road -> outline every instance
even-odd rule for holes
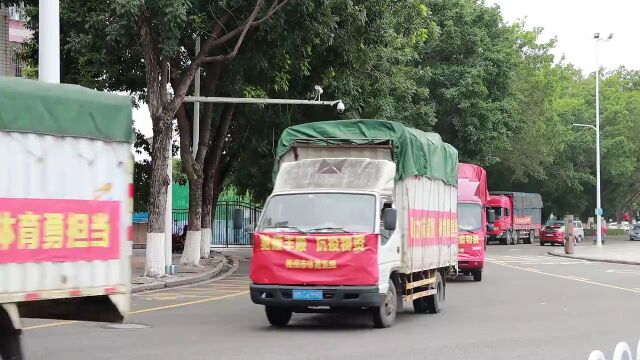
[[[102,324],[75,322],[29,321],[25,331],[24,342],[28,359],[288,359],[378,359],[385,358],[444,359],[586,359],[590,351],[597,348],[610,355],[618,340],[635,344],[640,336],[640,266],[597,263],[547,256],[548,246],[541,247],[536,244],[511,246],[489,245],[489,261],[481,284],[462,278],[448,283],[445,310],[437,315],[417,315],[408,303],[393,328],[373,330],[369,317],[363,314],[345,315],[295,314],[290,326],[285,329],[269,328],[262,307],[252,304],[248,296],[248,262],[242,260],[237,271],[225,279],[205,284],[137,295],[133,299],[133,313],[128,320],[131,328],[119,329]]]

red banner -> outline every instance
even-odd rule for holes
[[[410,246],[447,245],[456,243],[458,232],[457,213],[441,211],[416,209],[409,209],[409,227],[408,242]]]
[[[0,264],[75,261],[106,260],[119,258],[120,242],[120,218],[119,214],[120,204],[116,201],[102,201],[55,199],[0,198]]]
[[[332,234],[324,236],[265,233],[254,234],[254,247],[250,273],[251,280],[258,284],[324,285],[373,285],[378,283],[378,269],[377,252],[379,235],[373,234]]]
[[[458,249],[459,247],[458,260],[461,261],[484,261],[485,256],[484,245],[484,237],[478,234],[470,233],[466,233],[458,235],[459,242]]]

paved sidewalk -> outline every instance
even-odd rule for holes
[[[605,245],[600,248],[593,244],[595,236],[587,236],[583,241],[575,247],[574,254],[568,255],[564,253],[564,247],[549,251],[550,255],[593,261],[625,264],[640,265],[640,241],[629,241],[628,235],[623,236],[606,236]]]
[[[145,291],[192,284],[210,279],[214,277],[226,268],[230,267],[228,257],[216,252],[212,252],[210,259],[202,259],[199,266],[195,267],[187,267],[179,265],[181,254],[173,254],[173,264],[176,265],[176,274],[156,279],[144,277],[144,270],[146,254],[144,249],[134,249],[132,259],[132,292],[135,293]]]

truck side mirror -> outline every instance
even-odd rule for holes
[[[487,223],[487,231],[490,232],[494,231],[494,227],[495,228],[493,224],[489,223],[488,225]]]
[[[233,228],[237,230],[242,229],[244,226],[244,213],[243,209],[234,209],[233,212]]]
[[[385,230],[393,231],[396,229],[397,213],[396,209],[392,208],[384,208],[382,214],[383,226]]]
[[[495,211],[496,210],[491,209],[489,210],[488,211],[488,222],[489,224],[493,224],[494,223],[496,218]]]

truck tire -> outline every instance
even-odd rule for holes
[[[472,274],[474,281],[478,282],[482,281],[482,270],[474,270],[472,273]]]
[[[284,307],[266,306],[265,308],[266,316],[270,324],[275,327],[285,327],[289,322],[292,316],[292,310]]]
[[[0,359],[5,360],[22,360],[23,358],[20,336],[20,332],[14,332],[10,334],[0,334]]]
[[[529,236],[527,242],[527,244],[534,244],[535,237],[535,233],[536,232],[532,231],[530,233],[529,231]]]
[[[511,233],[512,245],[517,245],[519,242],[519,237],[517,232],[515,231],[514,231]]]
[[[501,244],[504,245],[510,245],[511,243],[511,236],[509,231],[505,232],[505,236],[504,239],[501,239]]]
[[[378,307],[374,307],[371,309],[373,317],[374,327],[377,328],[387,328],[392,326],[395,320],[397,313],[397,298],[396,289],[393,281],[389,280],[389,288],[387,292],[384,300],[382,306]]]
[[[436,281],[435,288],[437,291],[437,293],[426,297],[426,301],[427,307],[428,312],[433,314],[440,313],[445,299],[445,286],[442,278],[440,272],[436,272]]]

